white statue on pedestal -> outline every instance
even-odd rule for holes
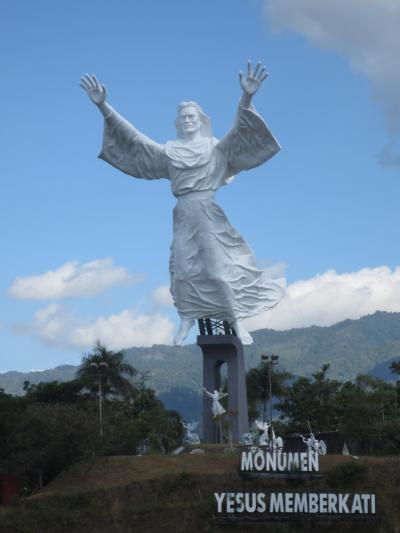
[[[188,443],[189,444],[198,444],[200,443],[200,439],[197,433],[194,433],[194,431],[197,427],[198,426],[198,422],[194,422],[188,423],[182,422],[183,427],[185,430],[184,442]]]
[[[274,430],[273,426],[271,424],[271,434],[272,432],[270,447],[271,451],[282,451],[283,449],[283,441],[282,437],[279,436],[277,437]]]
[[[259,439],[259,444],[262,446],[269,446],[270,444],[269,436],[268,435],[269,429],[271,426],[267,423],[269,422],[261,422],[257,420],[256,419],[255,424],[259,430],[263,432],[260,436]]]
[[[214,417],[217,417],[223,415],[226,411],[219,401],[220,400],[228,395],[227,393],[223,393],[221,388],[221,390],[220,391],[214,390],[214,392],[212,393],[208,391],[203,387],[203,390],[205,394],[213,400],[212,406],[212,410]]]
[[[310,428],[310,433],[308,437],[303,436],[305,435],[300,435],[302,438],[303,442],[307,445],[308,451],[313,451],[318,453],[321,455],[326,455],[327,453],[327,446],[325,442],[326,441],[316,439],[311,429],[310,423],[308,421],[309,430]]]
[[[105,121],[103,144],[99,157],[129,175],[147,180],[163,178],[170,179],[172,191],[177,200],[173,216],[173,237],[170,260],[170,289],[182,323],[174,340],[176,345],[182,344],[196,319],[209,318],[229,321],[243,344],[250,344],[253,340],[240,321],[276,306],[284,291],[282,282],[269,280],[264,271],[257,268],[253,252],[228,220],[225,214],[215,201],[214,194],[220,187],[229,183],[238,172],[259,166],[278,152],[280,147],[252,105],[252,98],[267,75],[266,69],[259,62],[253,71],[249,61],[246,77],[240,72],[240,84],[243,91],[235,123],[230,132],[220,141],[212,136],[210,120],[195,101],[182,102],[178,107],[176,123],[177,139],[163,144],[158,144],[140,132],[115,111],[106,101],[106,88],[92,74],[83,76],[80,84],[103,114]]]

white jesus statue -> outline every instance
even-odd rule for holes
[[[258,63],[254,69],[249,61],[246,75],[239,73],[240,84],[243,92],[234,125],[225,137],[219,140],[212,136],[210,119],[195,101],[182,102],[178,107],[176,123],[177,139],[163,144],[158,144],[140,132],[115,111],[106,100],[107,90],[94,75],[84,75],[81,79],[81,86],[100,110],[105,120],[103,144],[99,157],[129,175],[147,180],[164,178],[170,180],[172,192],[177,199],[173,214],[173,237],[170,260],[170,290],[181,321],[174,343],[181,346],[196,319],[210,318],[228,321],[243,344],[251,344],[252,338],[243,325],[242,320],[274,307],[281,299],[284,289],[280,281],[271,281],[263,270],[258,269],[252,250],[228,220],[225,214],[215,201],[214,194],[220,187],[229,183],[238,172],[259,166],[278,152],[281,148],[252,104],[252,99],[267,76],[266,68]]]

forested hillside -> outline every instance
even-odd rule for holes
[[[330,363],[330,377],[342,380],[354,379],[358,374],[374,372],[375,367],[382,372],[387,362],[400,357],[400,313],[377,312],[357,320],[346,320],[329,327],[318,327],[314,326],[286,331],[262,330],[253,333],[254,344],[245,348],[245,356],[247,369],[258,365],[261,353],[275,353],[280,355],[280,368],[290,371],[293,375],[309,375],[326,362]],[[148,373],[148,384],[164,397],[171,397],[172,393],[191,395],[199,393],[201,386],[201,350],[195,345],[180,347],[157,345],[150,348],[132,348],[125,350],[125,358],[140,371]],[[72,365],[64,365],[48,371],[23,373],[17,372],[8,372],[0,375],[0,387],[10,394],[21,394],[24,380],[34,383],[56,380],[60,381],[72,379],[75,369]]]

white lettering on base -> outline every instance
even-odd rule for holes
[[[263,513],[266,511],[265,494],[263,493],[258,493],[257,497],[257,501],[258,505],[257,510],[259,513]]]
[[[329,496],[325,493],[320,493],[319,498],[319,512],[322,513],[327,513],[327,496]]]
[[[222,512],[222,504],[225,497],[225,493],[220,493],[222,494],[216,493],[214,493],[217,503],[217,512],[220,513]]]
[[[309,469],[310,473],[312,471],[319,472],[319,453],[314,451],[310,451],[308,455],[308,459]]]
[[[285,496],[285,512],[290,513],[294,512],[293,511],[293,493],[286,493]]]
[[[271,493],[270,497],[270,501],[269,512],[272,513],[276,512],[278,513],[280,512],[284,512],[284,503],[282,493]]]
[[[237,506],[236,511],[238,513],[242,513],[245,509],[245,505],[243,501],[244,497],[244,494],[242,493],[237,493],[235,498],[236,500],[236,504],[238,504],[238,508]]]
[[[242,452],[241,459],[241,468],[240,466],[241,471],[252,470],[253,470],[253,454],[250,452]]]
[[[347,501],[350,495],[348,494],[339,494],[339,513],[349,513],[349,510],[347,506]]]
[[[319,472],[319,454],[313,451],[307,452],[271,452],[260,449],[255,451],[247,450],[241,452],[240,467],[240,471],[255,471],[278,472],[289,472],[295,470],[299,470],[302,472]]]
[[[276,471],[277,469],[277,454],[275,453],[267,453],[266,456],[266,471]]]
[[[240,492],[236,493],[231,492],[227,493],[214,493],[218,513],[265,513],[268,508],[269,513],[284,513],[291,514],[295,513],[324,514],[376,514],[376,498],[375,494],[345,493],[306,493],[286,492],[270,493],[269,498],[269,507],[266,498],[266,493],[260,493]]]
[[[318,501],[319,499],[318,497],[319,495],[315,493],[309,493],[309,507],[308,512],[311,513],[317,513],[319,509]]]
[[[331,493],[329,493],[328,496],[328,513],[333,514],[337,513],[337,503],[338,499],[337,494]]]
[[[293,512],[296,513],[307,513],[308,511],[308,500],[306,492],[301,494],[297,493],[294,496],[294,501]]]
[[[234,498],[235,494],[233,493],[227,493],[226,496],[226,512],[229,513],[233,513],[235,512],[234,507]]]
[[[351,513],[357,513],[355,512],[362,514],[363,512],[362,502],[359,494],[355,494],[353,500],[351,509]]]
[[[263,452],[264,451],[259,450],[261,451],[256,452],[253,459],[255,469],[259,471],[262,471],[265,467],[265,456]]]

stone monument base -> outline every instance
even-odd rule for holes
[[[242,435],[249,431],[246,383],[246,377],[244,365],[243,346],[239,339],[232,334],[209,335],[199,335],[196,340],[203,353],[203,387],[209,391],[219,390],[222,386],[221,377],[221,366],[226,362],[228,369],[228,409],[223,421],[228,423],[233,442],[237,443]],[[203,439],[205,443],[223,443],[222,424],[215,420],[211,408],[212,400],[204,395],[203,400]]]

